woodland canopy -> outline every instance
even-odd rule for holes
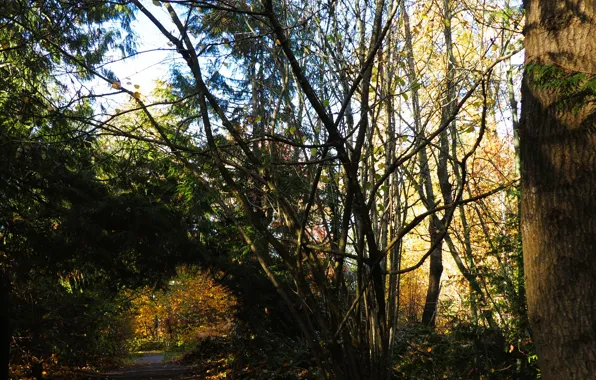
[[[596,85],[595,6],[593,1],[515,0],[322,0],[4,0],[0,6],[0,255],[2,330],[0,380],[10,375],[41,379],[81,368],[122,365],[132,351],[152,349],[185,351],[185,361],[212,366],[198,377],[350,379],[591,379],[596,371],[596,163],[595,107]]]

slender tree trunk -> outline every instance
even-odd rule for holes
[[[444,104],[441,115],[441,126],[451,116],[455,102],[456,97],[454,79],[455,60],[453,52],[451,29],[451,10],[449,0],[444,0],[443,5],[445,18],[444,21],[444,34],[447,60]],[[422,318],[422,323],[431,327],[435,325],[435,321],[440,291],[440,282],[443,270],[442,253],[443,255],[442,242],[435,249],[430,257],[429,278],[429,283],[424,310]],[[439,136],[440,149],[437,167],[437,175],[443,200],[443,204],[451,204],[453,200],[451,184],[449,180],[448,161],[450,147],[449,140],[450,129],[446,128]],[[429,226],[432,245],[438,239],[442,239],[442,231],[445,223],[434,215]],[[434,201],[428,203],[431,208]]]
[[[393,40],[393,34],[390,30],[387,37],[388,44],[379,62],[379,76],[381,80],[381,97],[385,99],[384,104],[384,113],[386,126],[385,141],[385,167],[389,167],[395,154],[396,144],[394,106],[394,100],[391,95],[394,91],[393,79],[395,75]],[[383,350],[385,378],[390,379],[393,371],[392,362],[397,312],[396,307],[397,275],[392,274],[383,278],[383,282],[387,284],[386,320],[381,322],[385,324]],[[381,233],[380,246],[386,247],[391,235],[397,228],[394,224],[395,205],[399,205],[399,199],[392,199],[390,193],[397,193],[397,189],[392,186],[394,174],[386,180],[386,189],[383,193],[380,226]],[[383,271],[390,267],[392,271],[397,269],[396,250],[394,246],[387,258],[383,260]],[[392,9],[394,5],[392,0],[388,8]]]
[[[530,330],[529,325],[526,302],[523,261],[523,248],[515,257],[515,264],[517,271],[517,295],[516,306],[519,316],[519,329],[520,333],[518,337],[518,342],[521,342],[522,336],[526,334]],[[507,80],[507,89],[510,107],[512,115],[512,122],[513,138],[515,158],[515,174],[518,179],[520,176],[519,134],[519,118],[518,103],[516,99],[513,77],[513,66],[511,58],[510,60],[506,78]],[[521,379],[528,363],[521,358],[517,358],[517,379]],[[521,203],[519,191],[517,193],[517,210],[516,221],[518,228],[520,228],[521,210]]]
[[[9,279],[6,275],[5,271],[1,271],[0,274],[0,340],[0,380],[8,380],[9,376],[10,347],[10,343],[12,334],[9,311],[10,309],[9,304],[10,284]]]
[[[404,23],[405,42],[407,54],[407,67],[406,74],[411,87],[411,98],[413,113],[415,133],[424,136],[421,124],[421,117],[418,92],[417,87],[413,85],[417,83],[411,30],[409,17],[404,2],[400,3],[402,16]],[[440,284],[440,278],[443,270],[442,261],[442,246],[437,246],[430,257],[429,264],[429,281],[422,319],[422,323],[430,326],[434,325],[436,306],[439,294]],[[420,184],[418,188],[418,192],[420,196],[425,202],[428,209],[432,208],[435,202],[435,198],[432,184],[432,180],[426,147],[418,153],[418,160],[420,167]],[[431,237],[430,245],[434,243],[434,236],[438,236],[438,232],[440,229],[440,220],[435,215],[430,219],[428,230]]]
[[[494,318],[492,308],[489,307],[489,302],[484,295],[480,284],[476,276],[471,272],[469,268],[466,268],[449,234],[445,239],[456,265],[466,280],[467,280],[471,290],[470,296],[477,300],[480,305],[483,306],[482,316],[486,319],[487,323],[492,330],[500,332],[500,328]],[[477,304],[474,311],[476,314],[474,322],[477,325]]]
[[[526,70],[522,91],[522,115],[520,129],[520,139],[522,206],[522,230],[528,311],[542,376],[545,380],[564,379],[596,379],[596,223],[596,110],[593,91],[587,95],[579,91],[580,85],[569,81],[570,76],[580,73],[593,80],[596,73],[596,1],[531,0],[525,3],[527,15],[525,47],[526,51],[526,65],[535,65]]]

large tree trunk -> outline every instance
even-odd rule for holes
[[[522,92],[522,117],[520,129],[520,144],[522,187],[522,229],[527,298],[530,320],[543,379],[596,379],[596,117],[593,89],[589,95],[580,93],[578,84],[571,81],[570,76],[579,72],[592,79],[596,71],[596,1],[525,0],[527,19],[525,44],[527,65]]]

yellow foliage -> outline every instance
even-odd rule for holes
[[[205,336],[218,335],[225,333],[232,327],[235,316],[237,301],[228,289],[214,282],[211,276],[205,272],[197,271],[181,268],[178,275],[170,281],[168,288],[164,290],[154,291],[148,288],[144,289],[134,301],[135,314],[134,319],[134,330],[137,338],[154,341],[163,341],[179,344],[195,341]]]

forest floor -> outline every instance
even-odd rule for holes
[[[220,337],[211,337],[201,342],[195,349],[185,354],[169,352],[152,351],[133,354],[127,364],[119,368],[100,372],[77,370],[62,376],[48,377],[55,380],[122,380],[127,379],[138,380],[142,379],[153,380],[217,380],[227,378],[233,378],[245,380],[258,380],[289,379],[304,380],[316,378],[310,367],[312,363],[310,357],[300,349],[284,344],[278,340],[266,340],[272,347],[264,347],[264,342],[256,343],[253,339],[232,341],[228,338]]]

